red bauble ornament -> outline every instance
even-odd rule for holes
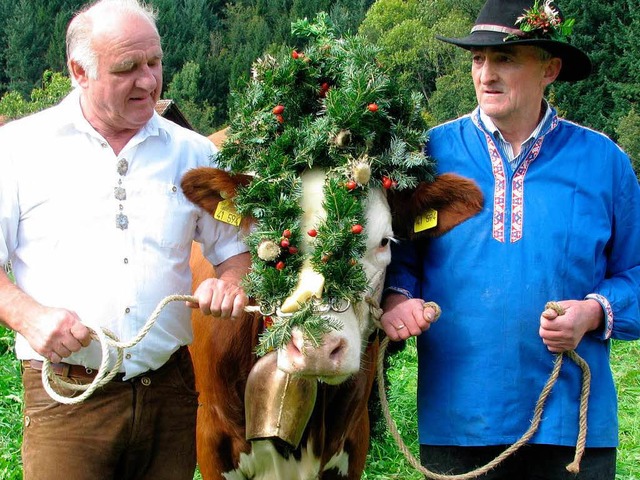
[[[316,237],[318,232],[317,231],[316,229],[311,229],[306,233],[311,237]]]
[[[367,109],[371,112],[377,112],[379,107],[378,106],[376,103],[370,103],[367,107]]]
[[[362,233],[363,229],[362,225],[358,224],[352,226],[351,230],[353,234],[358,234]]]
[[[282,114],[285,108],[283,105],[278,105],[273,108],[272,112],[276,115]]]

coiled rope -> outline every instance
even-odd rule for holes
[[[51,398],[60,403],[67,404],[76,404],[84,401],[99,388],[105,385],[114,378],[119,371],[124,357],[124,349],[131,348],[139,343],[153,326],[163,308],[169,303],[175,301],[185,301],[197,303],[197,298],[189,295],[171,295],[164,298],[158,305],[136,336],[128,342],[121,342],[114,333],[105,328],[96,330],[92,329],[91,337],[99,342],[101,346],[102,357],[100,366],[96,375],[90,384],[77,384],[66,381],[54,374],[49,359],[43,359],[42,380],[44,388]],[[76,392],[83,391],[80,395],[71,394],[70,396],[63,395],[53,390],[50,379],[60,388],[64,388]],[[111,366],[111,349],[116,349],[116,359]]]
[[[382,410],[390,432],[407,460],[413,467],[428,478],[435,480],[468,480],[476,478],[490,471],[528,442],[536,432],[541,422],[544,405],[559,377],[564,357],[568,357],[582,369],[582,384],[580,398],[579,421],[579,431],[577,439],[574,460],[566,466],[567,471],[575,474],[579,473],[580,462],[584,453],[586,443],[588,400],[590,389],[591,374],[588,364],[573,350],[564,352],[556,355],[553,368],[549,378],[545,384],[535,406],[534,413],[530,426],[520,439],[506,449],[494,459],[485,465],[463,474],[446,475],[431,471],[421,465],[420,461],[413,455],[403,440],[391,415],[386,392],[384,373],[384,360],[389,338],[385,337],[381,343],[377,361],[377,381]],[[557,302],[550,302],[544,307],[554,309],[559,315],[563,315],[565,311]],[[376,324],[382,329],[379,321],[383,311],[378,307],[371,307]],[[439,310],[436,304],[435,309]]]

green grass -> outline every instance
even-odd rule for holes
[[[19,365],[13,353],[13,335],[6,329],[0,328],[0,480],[22,480],[22,472],[20,458],[20,450],[22,427],[22,386],[20,380],[20,372]]]
[[[620,444],[616,480],[640,480],[640,342],[613,342],[612,364],[619,394]],[[22,480],[20,453],[22,393],[19,366],[13,355],[13,334],[0,326],[0,480]],[[416,405],[415,401],[416,377],[415,342],[411,341],[406,349],[390,358],[389,381],[390,388],[389,401],[392,414],[404,441],[408,445],[414,456],[418,455],[416,424]],[[369,480],[422,480],[422,476],[408,463],[390,435],[383,420],[374,429],[366,470],[362,478]],[[197,472],[194,480],[202,479]]]
[[[640,480],[640,342],[630,342],[614,341],[612,348],[612,368],[618,389],[619,411],[620,446],[618,452],[616,480]],[[417,458],[418,454],[416,423],[416,356],[415,341],[411,341],[405,350],[392,357],[388,383],[390,387],[389,400],[391,414],[405,443]],[[363,478],[374,480],[398,479],[407,480],[423,480],[422,476],[412,468],[399,450],[394,440],[386,429],[382,432],[376,432],[369,454],[366,471]]]

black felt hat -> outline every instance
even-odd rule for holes
[[[562,69],[557,79],[571,82],[581,80],[589,76],[592,68],[591,61],[584,52],[569,43],[567,36],[574,20],[565,20],[557,6],[550,0],[487,0],[479,14],[470,34],[462,38],[435,37],[440,40],[467,49],[482,47],[492,47],[504,45],[531,45],[540,47],[562,59]]]

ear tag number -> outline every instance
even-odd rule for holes
[[[218,203],[216,210],[214,214],[214,218],[222,222],[236,226],[236,227],[240,225],[242,218],[237,212],[231,200],[223,200]]]
[[[422,215],[416,218],[414,225],[414,233],[418,233],[427,230],[436,226],[437,224],[438,213],[435,209],[431,209],[426,212]]]

